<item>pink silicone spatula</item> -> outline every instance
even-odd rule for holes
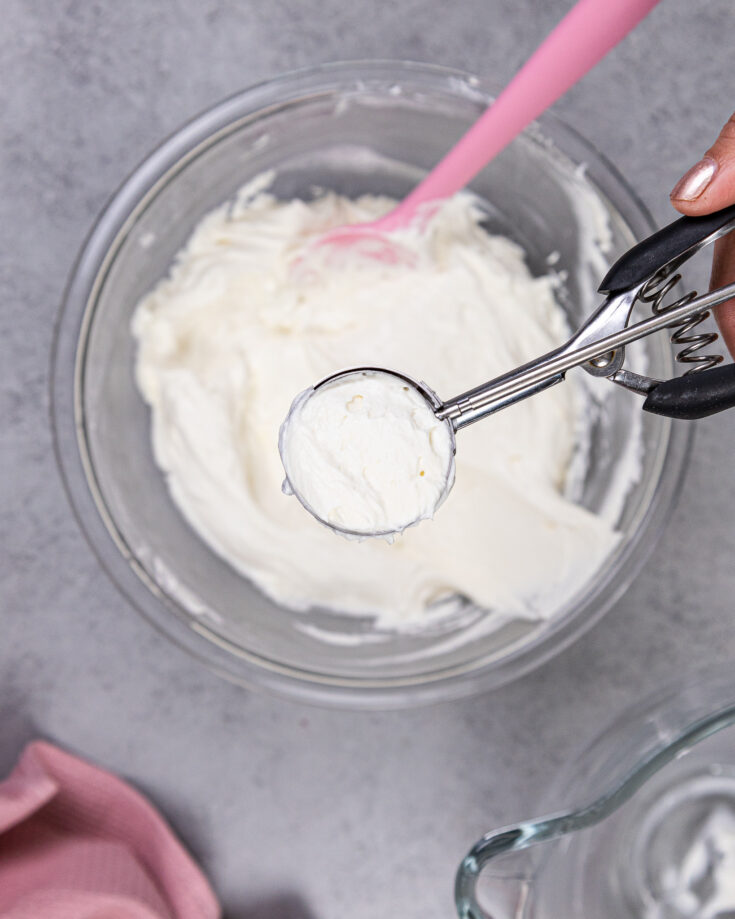
[[[409,225],[422,205],[448,197],[459,191],[533,120],[550,106],[609,52],[649,13],[660,0],[579,0],[541,45],[489,108],[451,150],[401,203],[385,216],[375,221],[335,228],[319,240],[319,244],[343,242],[362,237],[372,238]]]

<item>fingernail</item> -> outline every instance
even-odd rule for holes
[[[671,198],[677,200],[692,201],[698,198],[710,184],[716,173],[719,164],[713,157],[705,156],[686,173],[678,182],[671,193]]]

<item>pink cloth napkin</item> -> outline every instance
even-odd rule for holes
[[[142,796],[115,776],[45,742],[28,744],[11,775],[0,784],[0,919],[217,919],[221,913],[209,884],[158,813]]]

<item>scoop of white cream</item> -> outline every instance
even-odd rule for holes
[[[281,491],[283,473],[277,434],[295,394],[345,367],[389,367],[430,383],[442,397],[460,393],[560,345],[569,331],[555,296],[553,278],[530,276],[520,247],[479,227],[481,215],[469,195],[443,202],[421,232],[410,229],[394,235],[410,256],[393,265],[361,253],[359,245],[310,247],[329,227],[376,219],[394,205],[388,198],[364,197],[354,201],[330,193],[312,201],[278,201],[260,186],[203,218],[167,275],[137,307],[132,328],[138,341],[137,382],[151,409],[154,453],[173,498],[190,524],[210,546],[277,602],[297,610],[317,606],[348,613],[373,614],[387,628],[421,622],[432,603],[459,595],[502,617],[548,618],[591,577],[618,542],[612,525],[574,502],[565,492],[567,470],[585,425],[583,391],[572,379],[463,430],[452,495],[434,519],[408,529],[394,541],[339,539]]]
[[[415,386],[393,374],[379,371],[354,371],[298,395],[279,434],[279,446],[288,484],[309,511],[332,527],[354,535],[393,535],[420,521],[431,518],[452,485],[454,470],[454,440],[450,424],[437,418],[431,405]]]

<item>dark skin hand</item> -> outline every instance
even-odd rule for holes
[[[735,203],[735,114],[733,114],[703,158],[685,174],[672,191],[671,200],[675,208],[685,215],[696,216],[708,214]],[[735,231],[717,241],[714,248],[711,282],[711,289],[735,282]],[[735,357],[735,299],[716,308],[715,313],[722,336],[731,354]]]

